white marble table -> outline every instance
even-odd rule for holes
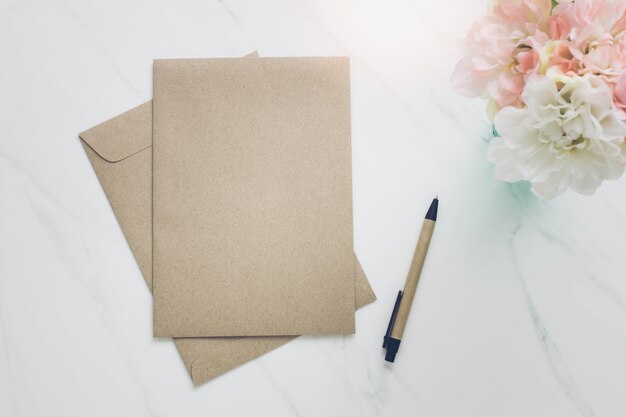
[[[447,79],[459,54],[455,42],[485,8],[486,0],[377,1],[109,0],[0,0],[0,416],[360,416],[495,417],[626,416],[626,178],[603,185],[592,199],[568,193],[548,203],[535,199],[525,186],[494,182],[485,154],[490,128],[481,101],[462,98],[452,92]],[[265,56],[350,55],[352,60],[355,246],[380,300],[357,313],[357,334],[343,337],[304,337],[198,388],[193,387],[172,342],[151,337],[151,297],[77,137],[77,133],[151,98],[151,63],[153,58],[239,56],[254,50]],[[381,341],[394,298],[404,279],[424,211],[435,193],[441,198],[440,218],[408,328],[395,365],[384,363]]]

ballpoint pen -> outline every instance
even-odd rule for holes
[[[436,197],[432,202],[426,215],[424,220],[410,268],[405,282],[404,289],[398,293],[384,339],[383,348],[387,348],[385,360],[389,362],[394,362],[406,325],[428,249],[437,218],[438,206],[438,198]]]

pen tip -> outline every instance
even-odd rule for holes
[[[438,204],[438,197],[435,197],[435,198],[432,202],[425,217],[425,218],[430,220],[435,221],[437,220]]]

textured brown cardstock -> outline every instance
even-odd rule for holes
[[[152,111],[151,101],[133,109],[80,134],[85,151],[104,190],[149,288],[152,287]],[[180,354],[194,384],[199,385],[270,351],[293,339],[293,337],[235,337],[231,338],[178,338],[174,340]],[[376,298],[358,260],[355,259],[356,308],[372,303]]]
[[[349,58],[243,58],[154,60],[153,139],[153,252],[154,335],[178,337],[215,336],[254,336],[353,333],[355,304],[351,168]]]

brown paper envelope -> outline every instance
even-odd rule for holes
[[[151,153],[152,112],[151,101],[133,109],[80,134],[84,148],[91,162],[147,283],[152,288],[152,174]],[[293,339],[293,337],[242,337],[240,338],[196,338],[174,339],[175,343],[195,385],[198,385],[264,354]],[[355,260],[356,308],[372,303],[376,298],[358,260]]]
[[[154,60],[153,138],[153,253],[154,335],[179,337],[210,336],[249,336],[354,333],[354,286],[350,122],[350,82],[348,57],[316,58],[243,58]]]

